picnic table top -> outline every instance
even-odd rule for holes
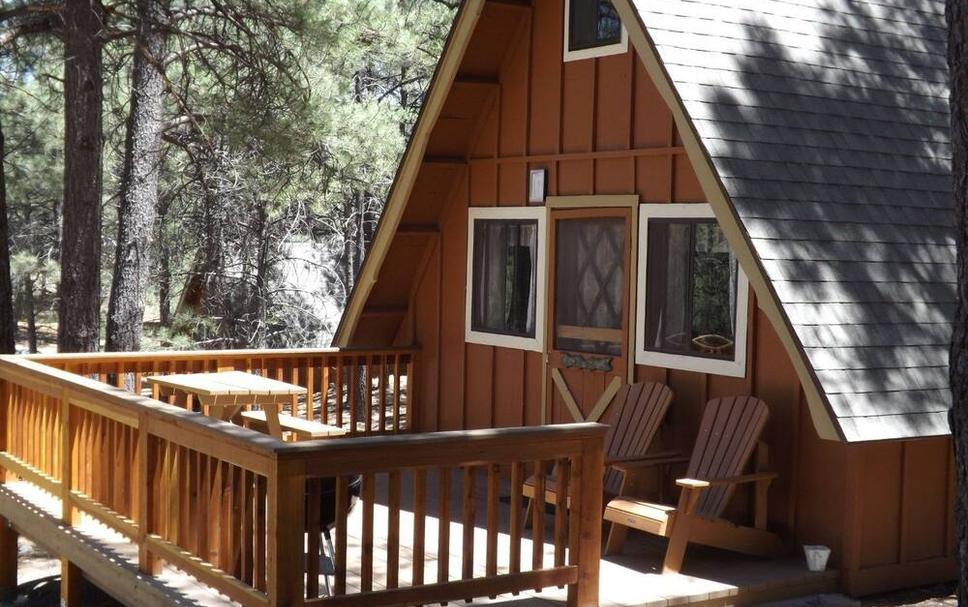
[[[276,380],[240,371],[227,371],[214,373],[200,373],[145,377],[146,382],[204,396],[289,395],[306,395],[306,388]]]

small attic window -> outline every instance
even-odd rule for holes
[[[748,283],[709,205],[658,204],[641,206],[640,231],[641,239],[639,267],[646,273],[639,283],[639,293],[637,363],[641,364],[741,377],[745,376],[746,360],[745,346],[748,303]]]
[[[564,61],[570,61],[622,53],[627,50],[627,35],[616,10],[610,0],[565,0]]]
[[[466,321],[465,340],[471,343],[540,351],[543,341],[545,244],[544,239],[545,210],[541,208],[473,208],[469,210],[468,233],[468,266],[466,300]]]

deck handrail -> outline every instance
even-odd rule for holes
[[[17,355],[19,358],[47,363],[59,363],[80,362],[85,363],[115,361],[154,360],[158,359],[173,360],[195,360],[215,358],[278,358],[296,356],[336,355],[343,354],[351,355],[393,353],[417,353],[419,349],[411,346],[373,347],[348,347],[262,349],[189,350],[168,350],[124,352],[56,353],[45,353]]]
[[[118,387],[126,387],[139,394],[145,387],[144,379],[153,375],[161,375],[242,370],[305,387],[308,397],[301,400],[294,395],[288,409],[291,414],[343,428],[350,434],[383,434],[410,431],[419,426],[419,349],[412,347],[382,347],[378,348],[347,348],[175,351],[79,354],[73,353],[27,355],[21,358],[80,375],[88,376]],[[175,404],[175,395],[170,395],[168,403]]]
[[[568,585],[570,606],[591,606],[597,603],[598,556],[600,533],[603,426],[594,424],[355,437],[292,444],[198,414],[21,356],[0,356],[0,468],[5,472],[0,482],[17,477],[59,498],[64,527],[76,526],[83,512],[138,545],[138,567],[146,574],[157,574],[162,559],[243,605],[404,605],[487,596],[552,585]],[[549,543],[555,554],[544,556],[544,505],[534,509],[531,569],[522,566],[521,482],[527,471],[556,465],[560,492]],[[323,482],[335,477],[336,511],[335,596],[319,598],[319,570],[319,520],[306,514],[321,504]],[[387,487],[388,547],[385,589],[374,586],[374,503],[378,485]],[[413,573],[409,585],[399,582],[401,496],[402,486],[412,487],[414,524]],[[362,474],[362,552],[358,568],[349,561],[347,542],[349,515],[345,504],[351,475]],[[424,580],[425,540],[428,480],[433,477],[438,494],[437,581]],[[499,572],[498,535],[499,486],[505,475],[510,474],[510,535],[514,550]],[[473,503],[477,476],[486,476],[485,572],[475,571],[474,528],[479,520]],[[448,577],[450,523],[463,522],[461,578]],[[463,499],[460,514],[450,514],[451,483],[461,483]],[[346,576],[359,574],[361,591],[350,593]],[[308,524],[308,549],[303,548]]]

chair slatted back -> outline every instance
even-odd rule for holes
[[[731,477],[742,474],[758,442],[761,433],[769,415],[768,407],[764,401],[751,396],[715,398],[706,404],[687,473],[687,477],[701,480]],[[698,502],[696,511],[699,516],[712,519],[720,517],[734,491],[735,485],[722,485],[707,489]]]
[[[655,382],[641,382],[623,386],[616,392],[611,404],[613,410],[610,427],[606,439],[606,460],[617,458],[644,456],[648,451],[673,399],[673,393],[669,387],[664,384]],[[610,468],[606,468],[604,488],[607,493],[617,495],[621,490],[622,474]]]

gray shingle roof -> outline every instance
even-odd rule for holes
[[[943,0],[632,0],[700,136],[807,355],[846,440],[859,441],[948,434],[946,412],[951,402],[947,376],[948,346],[955,301],[954,201],[951,193],[948,97]]]

